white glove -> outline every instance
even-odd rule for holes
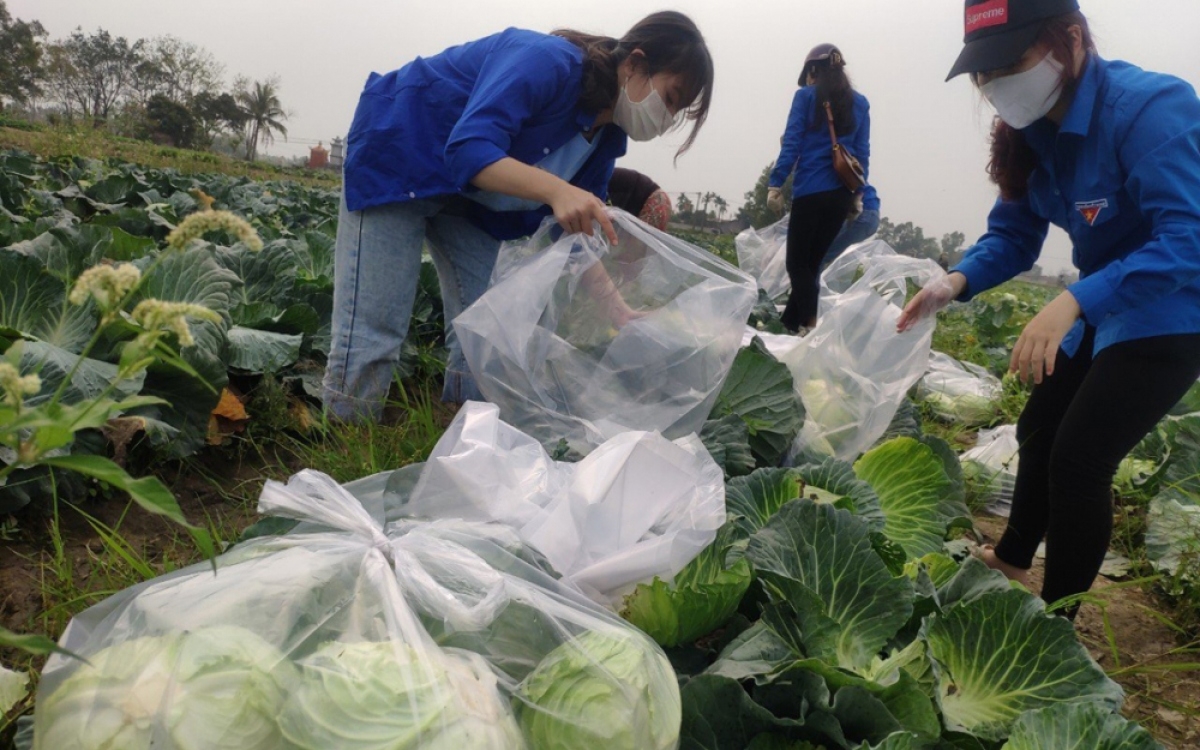
[[[863,197],[861,192],[856,194],[850,210],[847,216],[847,222],[853,222],[863,213]]]
[[[906,306],[897,322],[897,331],[904,332],[924,318],[935,314],[961,295],[967,284],[966,278],[962,273],[955,272],[938,278],[920,290]]]
[[[781,188],[775,187],[769,187],[767,197],[767,205],[770,210],[781,215],[784,211],[784,201]]]

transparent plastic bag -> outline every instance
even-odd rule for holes
[[[790,370],[806,411],[806,422],[792,449],[794,453],[805,448],[851,461],[882,436],[907,392],[926,371],[935,320],[926,318],[904,333],[896,332],[896,324],[906,300],[919,288],[945,273],[935,262],[896,254],[885,242],[876,240],[855,246],[834,261],[822,277],[818,324],[783,360]]]
[[[1003,391],[1001,382],[985,368],[973,363],[959,361],[941,352],[930,352],[928,373],[918,383],[917,394],[919,398],[929,404],[937,415],[947,420],[969,426],[985,423],[996,417],[999,403]]]
[[[216,574],[208,563],[192,566],[128,589],[77,615],[68,626],[60,644],[89,661],[54,654],[48,661],[37,694],[34,743],[37,750],[76,750],[111,747],[127,750],[269,750],[446,749],[521,750],[562,746],[675,749],[681,724],[677,681],[663,653],[650,639],[513,552],[522,546],[511,530],[497,525],[397,522],[382,528],[349,493],[325,475],[305,470],[284,485],[268,481],[259,503],[262,513],[300,520],[308,531],[255,539],[238,545],[217,559]],[[563,684],[592,698],[573,701]]]
[[[534,548],[568,581],[601,603],[611,605],[640,582],[671,578],[711,542],[726,519],[723,472],[694,435],[671,442],[656,433],[630,432],[611,438],[578,463],[554,462],[538,442],[500,420],[496,405],[467,402],[429,457],[404,512],[417,517],[494,521],[513,527],[522,541]]]
[[[583,455],[607,439],[626,431],[657,431],[672,439],[699,430],[710,412],[739,347],[743,327],[756,299],[754,280],[717,257],[648,226],[621,210],[610,211],[621,241],[613,247],[602,236],[564,235],[549,221],[527,242],[502,246],[488,292],[453,321],[454,329],[473,374],[487,400],[498,405],[505,421],[551,448],[562,438]]]
[[[991,514],[1003,517],[1009,517],[1019,460],[1019,448],[1015,425],[1004,425],[988,430],[980,430],[975,447],[963,453],[960,458],[965,476],[976,486],[985,503],[985,509]]]
[[[786,267],[786,251],[788,227],[790,215],[786,215],[777,222],[757,230],[751,227],[736,235],[735,242],[739,267],[756,279],[759,287],[765,291],[770,299],[779,301],[790,292],[790,280]]]

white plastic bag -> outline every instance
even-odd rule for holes
[[[123,591],[73,618],[61,640],[62,646],[88,659],[89,664],[58,654],[49,659],[38,690],[35,731],[36,750],[79,750],[104,746],[132,750],[298,750],[389,748],[396,750],[531,750],[561,746],[670,749],[677,746],[681,711],[676,678],[663,653],[650,639],[530,563],[513,531],[497,525],[401,522],[381,528],[352,496],[326,476],[306,470],[284,485],[268,481],[259,504],[261,512],[300,520],[312,531],[254,539],[218,557],[216,574],[208,563],[193,566]],[[563,686],[600,698],[571,701]]]
[[[790,292],[790,280],[786,267],[786,251],[788,227],[790,215],[785,215],[782,219],[775,223],[757,230],[751,227],[736,235],[735,242],[739,267],[756,279],[759,287],[764,290],[771,300],[780,300]]]
[[[985,423],[995,418],[1003,389],[1000,381],[985,368],[970,362],[961,362],[941,352],[931,352],[928,371],[918,384],[917,394],[919,398],[929,404],[937,415],[944,419],[969,426]]]
[[[621,210],[610,212],[621,242],[613,247],[601,235],[558,235],[557,225],[547,222],[528,242],[502,246],[489,290],[452,323],[478,386],[489,401],[498,405],[505,421],[550,447],[563,438],[582,455],[611,437],[626,431],[657,431],[672,439],[698,431],[710,412],[739,347],[743,327],[757,297],[753,279],[715,256],[648,226]]]
[[[1006,425],[988,430],[980,430],[975,447],[963,453],[960,459],[966,477],[979,487],[986,504],[985,509],[994,515],[1005,517],[1009,516],[1019,459],[1018,453],[1019,449],[1015,425]]]
[[[640,582],[671,578],[711,542],[726,519],[723,472],[694,435],[671,442],[656,433],[630,432],[611,438],[578,463],[554,462],[538,442],[501,421],[496,405],[468,401],[428,458],[405,512],[417,517],[494,521],[513,527],[521,539],[539,552],[567,580],[598,601],[610,605]]]
[[[945,273],[935,262],[896,254],[885,242],[877,240],[855,246],[834,261],[822,277],[818,324],[785,359],[806,410],[806,423],[793,448],[805,448],[851,461],[883,435],[907,392],[927,369],[934,319],[921,320],[911,330],[897,334],[896,324],[912,286],[921,287]]]

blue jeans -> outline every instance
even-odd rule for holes
[[[850,246],[864,241],[877,232],[880,222],[880,210],[865,210],[854,220],[846,223],[827,251],[821,263],[822,270],[845,251]]]
[[[431,198],[349,212],[343,196],[340,211],[335,254],[334,305],[331,348],[323,383],[323,394],[327,411],[341,419],[379,419],[407,333],[418,286],[423,247],[427,244],[438,274],[446,323],[446,341],[449,353],[442,400],[459,403],[468,400],[483,400],[463,356],[450,322],[480,297],[487,288],[500,242],[449,209],[458,198]]]

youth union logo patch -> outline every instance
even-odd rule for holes
[[[1082,202],[1078,202],[1074,205],[1090,226],[1094,225],[1100,214],[1103,210],[1109,207],[1109,203],[1107,199],[1101,199],[1098,200]]]

